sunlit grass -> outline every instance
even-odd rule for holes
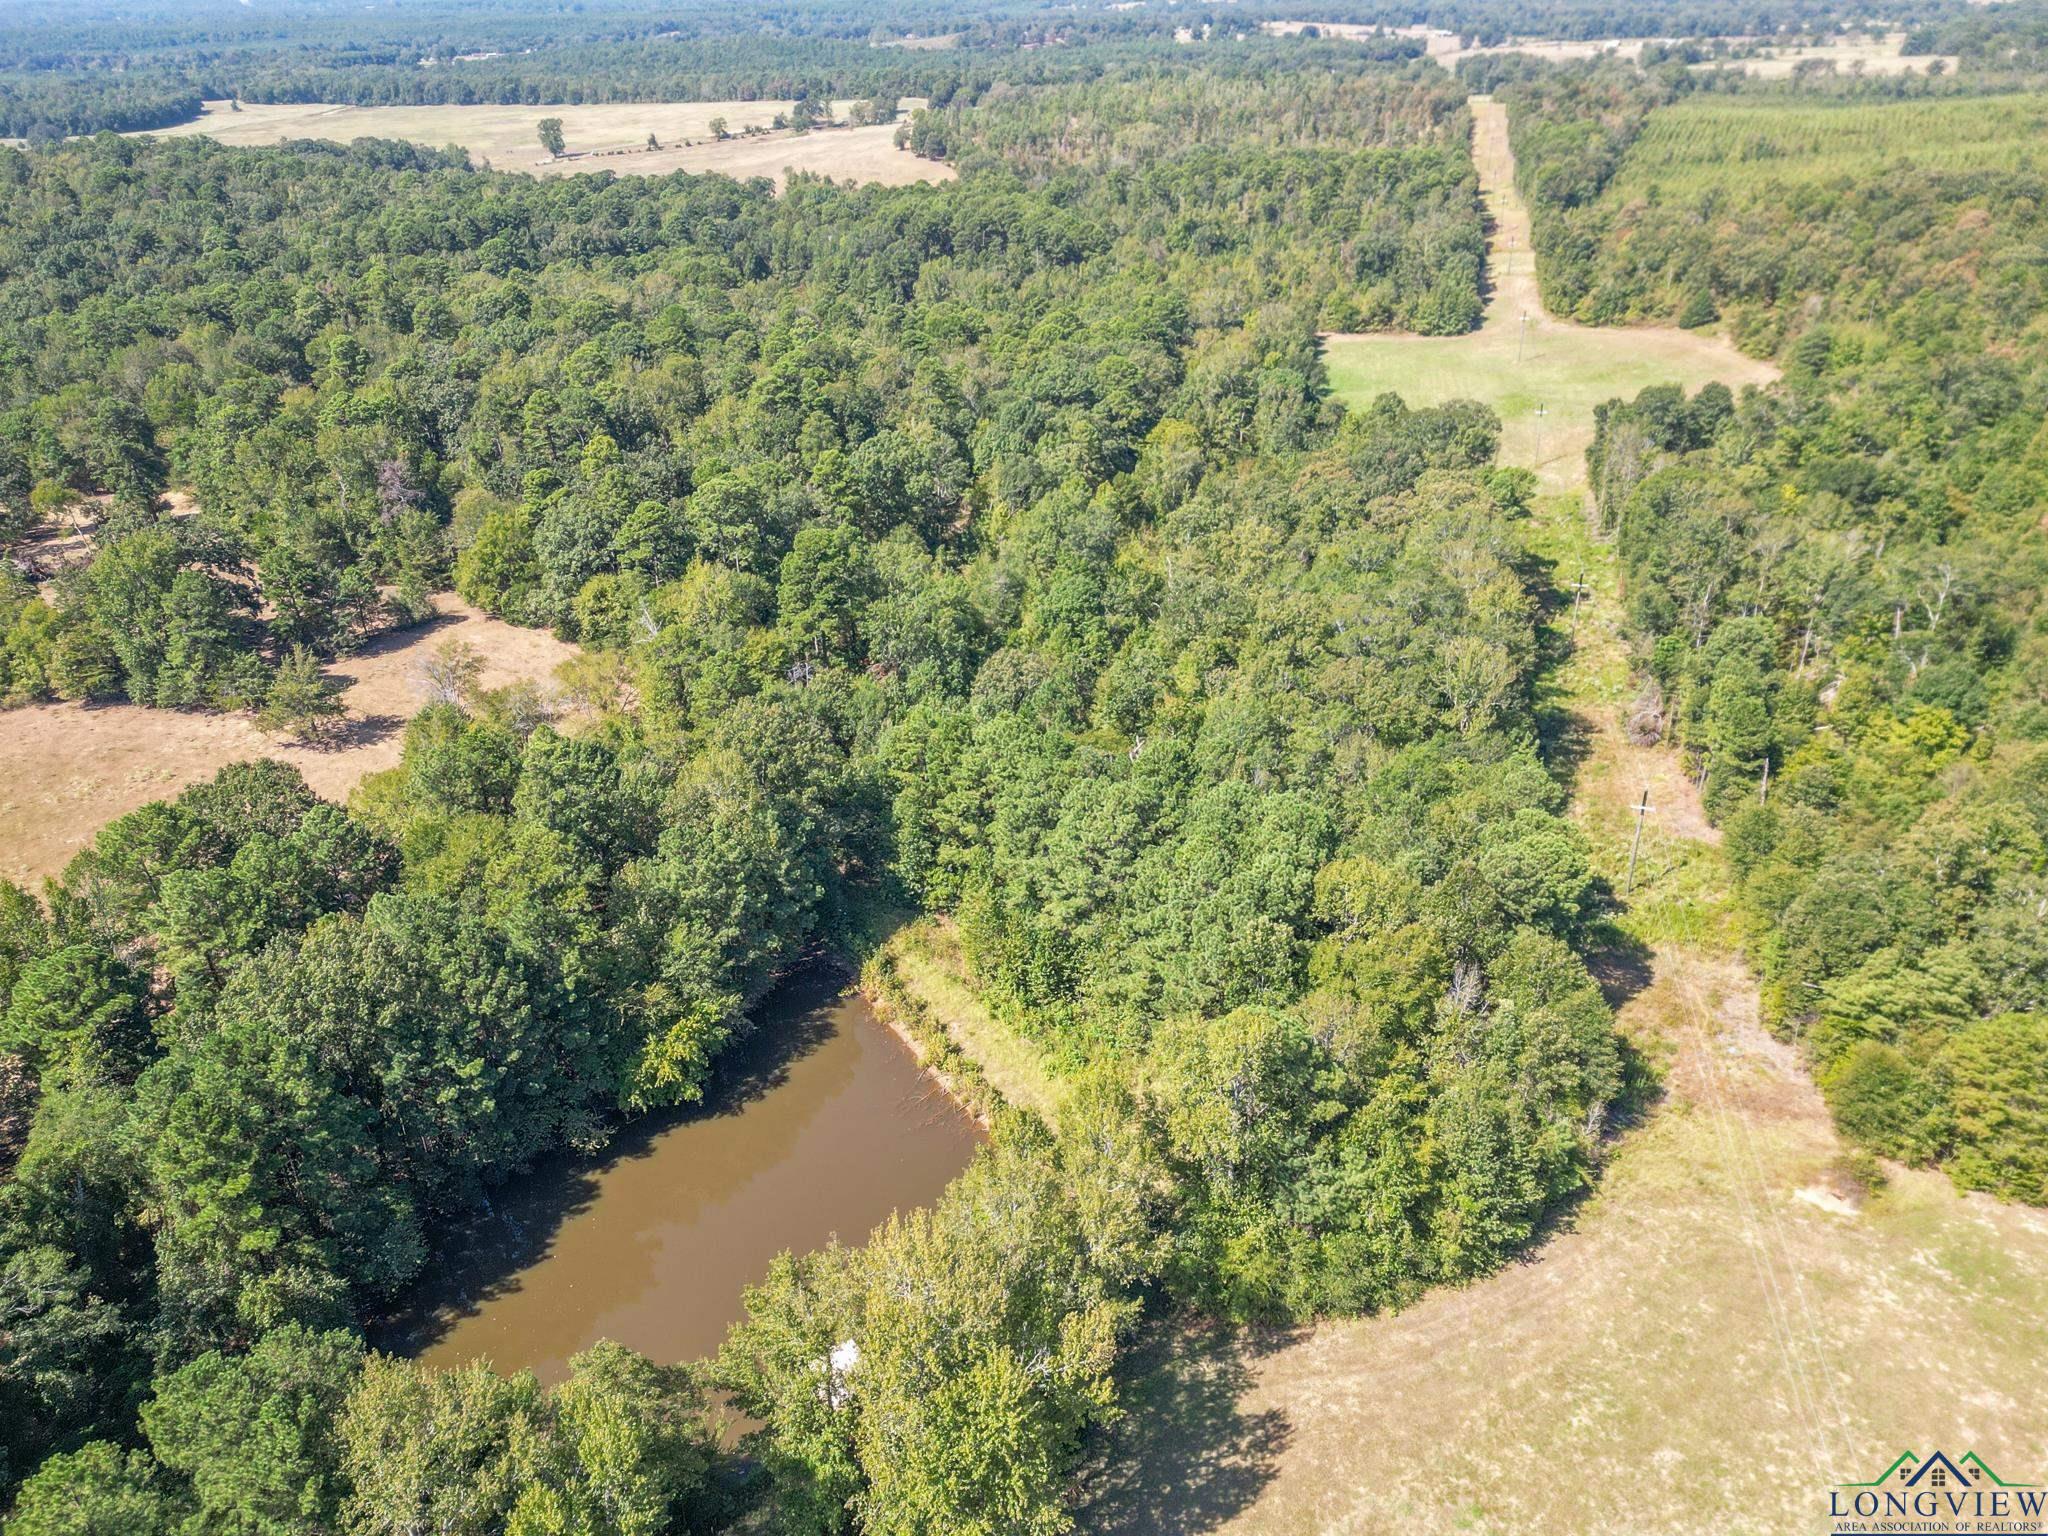
[[[1361,409],[1384,392],[1396,393],[1411,407],[1432,406],[1451,399],[1473,399],[1491,407],[1504,423],[1501,462],[1535,467],[1548,485],[1559,486],[1580,481],[1596,406],[1612,398],[1630,398],[1652,384],[1679,383],[1689,391],[1717,379],[1733,388],[1768,377],[1771,369],[1712,337],[1668,329],[1605,329],[1562,324],[1532,313],[1525,328],[1518,314],[1478,332],[1454,337],[1334,336],[1324,340],[1324,361],[1333,395],[1351,409]]]
[[[1740,199],[1760,184],[1862,178],[1900,164],[1943,171],[2024,169],[2048,162],[2048,94],[1875,103],[1695,97],[1654,111],[1604,195],[1625,202],[1656,190],[1689,198],[1709,189],[1728,189]]]
[[[1070,1092],[1070,1084],[1050,1071],[1044,1054],[1029,1040],[997,1019],[978,996],[967,973],[955,930],[947,920],[926,917],[905,925],[889,938],[885,948],[894,961],[897,978],[930,1012],[951,1039],[1007,1101],[1049,1117],[1054,1116]]]

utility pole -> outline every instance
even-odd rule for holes
[[[1539,470],[1544,461],[1542,452],[1541,433],[1543,420],[1548,414],[1547,405],[1539,403],[1534,409],[1535,427],[1535,454],[1536,464]]]
[[[1575,638],[1576,632],[1576,621],[1582,598],[1591,588],[1583,579],[1584,571],[1580,571],[1579,578],[1569,585],[1573,595],[1570,624],[1571,635]]]
[[[1637,823],[1634,833],[1629,860],[1625,885],[1625,896],[1632,893],[1634,879],[1642,835],[1644,820],[1650,808],[1648,803],[1649,791],[1645,785],[1637,811]]]
[[[1517,363],[1518,368],[1522,365],[1527,332],[1528,318],[1527,310],[1523,310],[1520,316],[1520,329],[1518,334]]]
[[[1770,776],[1770,758],[1766,755],[1760,784],[1759,803],[1766,803]]]

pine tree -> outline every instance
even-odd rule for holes
[[[279,667],[258,720],[266,729],[288,734],[303,742],[325,737],[332,725],[346,710],[310,649],[299,645]]]

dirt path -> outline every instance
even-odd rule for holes
[[[499,687],[525,678],[544,682],[574,649],[545,631],[509,626],[445,594],[436,599],[444,617],[424,627],[380,638],[328,670],[342,684],[348,722],[337,740],[323,747],[303,746],[272,737],[245,715],[155,710],[132,705],[46,704],[0,712],[0,877],[35,889],[44,877],[56,874],[110,820],[207,777],[228,763],[270,756],[296,765],[316,792],[340,801],[366,776],[398,764],[404,725],[423,703],[418,665],[443,642],[455,638],[475,648],[484,661],[483,687]]]
[[[1261,1338],[1220,1330],[1157,1338],[1136,1370],[1106,1483],[1092,1489],[1082,1528],[1095,1533],[1484,1533],[1569,1536],[1823,1531],[1830,1485],[1877,1477],[1903,1449],[1976,1450],[2012,1481],[2048,1482],[2048,1395],[2040,1391],[2040,1361],[2048,1356],[2048,1217],[1957,1193],[1938,1175],[1899,1169],[1867,1200],[1840,1179],[1841,1144],[1795,1054],[1761,1028],[1755,984],[1732,947],[1726,870],[1696,796],[1669,750],[1632,746],[1621,729],[1631,684],[1613,551],[1587,539],[1578,492],[1552,461],[1531,540],[1561,590],[1581,582],[1581,608],[1556,615],[1564,657],[1542,684],[1554,750],[1573,772],[1573,807],[1603,874],[1621,884],[1638,800],[1647,787],[1652,808],[1624,926],[1640,943],[1602,968],[1622,1032],[1660,1073],[1662,1098],[1617,1141],[1597,1189],[1527,1261],[1462,1290],[1434,1292],[1410,1310]],[[1477,101],[1475,147],[1503,259],[1487,330],[1527,305],[1540,335],[1576,331],[1533,303],[1526,216],[1512,188],[1503,114]]]
[[[1530,214],[1516,184],[1506,108],[1490,96],[1475,96],[1468,102],[1473,120],[1472,156],[1481,187],[1482,205],[1488,225],[1488,258],[1489,299],[1483,329],[1513,327],[1522,316],[1533,316],[1542,324],[1554,324],[1543,303],[1535,276]]]
[[[1488,300],[1480,330],[1456,337],[1336,333],[1323,337],[1325,360],[1334,393],[1356,406],[1389,389],[1416,407],[1464,397],[1490,405],[1502,419],[1501,461],[1535,468],[1549,491],[1583,483],[1585,449],[1591,443],[1594,407],[1613,397],[1630,397],[1648,385],[1678,381],[1690,390],[1715,380],[1734,388],[1773,381],[1779,372],[1770,362],[1745,356],[1721,336],[1668,326],[1592,327],[1548,313],[1537,288],[1528,209],[1515,185],[1505,107],[1488,96],[1471,97],[1474,157],[1488,229]]]

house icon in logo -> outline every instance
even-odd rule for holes
[[[2001,1477],[1973,1450],[1956,1459],[1939,1450],[1930,1450],[1925,1457],[1907,1449],[1873,1481],[1836,1484],[1827,1501],[1833,1536],[1878,1530],[1905,1532],[2002,1531],[2017,1536],[2048,1536],[2048,1496],[2033,1484],[2011,1482]]]
[[[1973,1450],[1957,1460],[1936,1449],[1923,1459],[1915,1451],[1903,1451],[1877,1478],[1866,1482],[1842,1483],[1834,1486],[1846,1489],[1877,1489],[1889,1487],[1920,1490],[2032,1489],[2039,1485],[2011,1482],[2001,1477]]]
[[[1945,1453],[1936,1450],[1903,1478],[1903,1486],[1909,1488],[1925,1487],[1931,1489],[1969,1489],[1975,1485],[1973,1475],[1953,1461]]]

